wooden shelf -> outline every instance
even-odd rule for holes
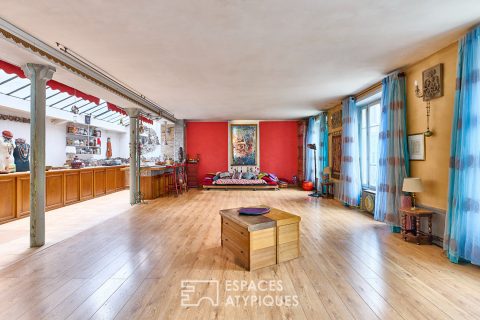
[[[186,167],[186,171],[187,177],[188,187],[195,188],[199,186],[198,179],[198,162],[196,163],[187,163]]]
[[[71,146],[81,148],[101,148],[101,146],[82,146],[78,145],[80,146],[72,145],[68,145],[66,146]]]

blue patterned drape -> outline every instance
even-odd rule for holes
[[[320,130],[318,118],[314,117],[310,117],[308,122],[306,138],[306,144],[316,144],[318,150],[319,142],[319,128]],[[314,151],[307,148],[306,151],[306,162],[305,179],[308,181],[315,182],[314,163],[315,160],[317,161],[317,174],[319,178],[320,176],[318,171],[320,166],[318,154],[317,153],[317,158],[318,159],[314,159]]]
[[[355,100],[352,96],[343,100],[342,107],[342,157],[340,177],[340,181],[339,200],[351,206],[359,206],[361,193],[362,192],[360,166],[359,149],[359,134],[358,111],[355,104]]]
[[[328,166],[328,123],[327,112],[321,112],[318,116],[309,118],[308,127],[307,126],[306,144],[315,144],[317,148],[317,175],[320,183],[324,167]],[[314,161],[314,154],[313,150],[306,148],[306,161],[305,180],[315,182]]]
[[[320,127],[319,142],[319,151],[318,149],[319,163],[320,162],[318,175],[320,180],[324,168],[328,166],[329,162],[328,145],[328,112],[322,112],[319,116]]]
[[[398,211],[401,201],[403,178],[409,175],[409,161],[406,128],[406,102],[405,77],[397,72],[383,79],[382,84],[381,113],[378,152],[379,157],[378,166],[377,185],[374,218],[379,221],[384,221],[392,226],[393,230],[397,231],[400,224],[400,220]]]
[[[456,91],[451,142],[449,181],[448,206],[445,229],[444,247],[451,261],[457,263],[461,260],[469,261],[480,266],[480,147],[480,27],[477,27],[459,41]]]

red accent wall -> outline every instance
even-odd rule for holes
[[[294,175],[297,175],[298,166],[297,121],[276,121],[266,122],[262,121],[260,124],[260,167],[262,171],[270,172],[276,174],[279,178],[283,178],[290,181]]]
[[[297,121],[261,121],[259,125],[260,129],[260,134],[259,138],[260,146],[260,167],[261,171],[270,172],[275,174],[280,178],[284,178],[290,181],[294,175],[297,175],[298,165]],[[207,172],[228,171],[228,122],[190,122],[186,121],[186,153],[193,157],[198,153],[200,156],[199,169],[199,183]]]
[[[228,169],[228,122],[190,122],[186,121],[186,152],[190,157],[194,157],[196,154],[200,154],[200,160],[198,168],[199,178],[199,183],[208,172],[227,171]]]

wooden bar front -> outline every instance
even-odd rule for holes
[[[46,172],[46,210],[51,210],[89,199],[125,189],[127,184],[125,184],[126,166],[114,166],[110,167],[96,167],[77,169],[52,170]],[[29,215],[30,199],[30,176],[29,172],[21,172],[2,175],[0,175],[0,223],[3,223],[24,217]]]
[[[168,179],[165,173],[172,172],[173,169],[159,166],[159,167],[141,167],[140,188],[140,192],[142,193],[143,199],[147,200],[151,200],[157,198],[166,194],[167,190]]]

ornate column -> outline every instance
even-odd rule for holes
[[[28,63],[21,68],[25,74],[31,81],[31,97],[30,95],[31,104],[30,111],[31,115],[30,130],[31,152],[30,175],[30,247],[39,247],[45,244],[45,188],[46,184],[45,163],[45,135],[46,101],[46,82],[51,79],[56,69],[52,66]]]
[[[132,205],[140,203],[139,188],[140,171],[139,146],[138,128],[139,120],[138,121],[139,113],[139,109],[130,108],[126,110],[129,116],[130,124],[129,128],[130,130],[130,204]]]

